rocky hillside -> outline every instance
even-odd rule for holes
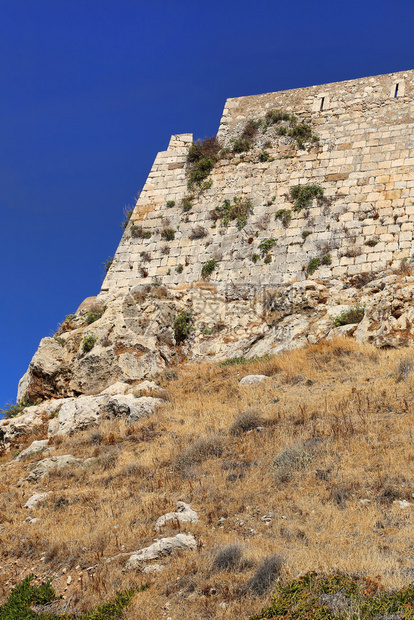
[[[277,587],[284,597],[284,616],[293,613],[286,593],[290,581],[314,570],[321,575],[338,571],[356,576],[350,582],[314,582],[319,603],[329,618],[362,604],[357,591],[373,597],[412,582],[412,431],[414,368],[410,346],[414,281],[409,263],[397,271],[344,280],[294,282],[285,287],[264,290],[259,298],[246,288],[223,294],[206,281],[190,287],[139,286],[101,307],[92,297],[64,321],[55,337],[43,339],[19,387],[19,404],[9,411],[10,417],[1,421],[0,591],[4,604],[12,588],[32,573],[34,587],[51,579],[55,594],[32,608],[37,612],[82,614],[128,591],[123,618],[248,618],[269,604]],[[364,617],[380,617],[376,610],[399,612],[410,596],[374,601]],[[259,617],[281,617],[276,603]]]

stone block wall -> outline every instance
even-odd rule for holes
[[[280,109],[296,116],[298,123],[307,122],[320,139],[300,150],[290,136],[279,136],[276,125],[265,130],[259,127],[252,150],[220,159],[210,175],[211,187],[195,195],[192,210],[184,212],[180,202],[188,194],[186,158],[193,134],[172,136],[167,150],[158,154],[102,287],[102,298],[126,292],[133,285],[157,280],[170,286],[199,281],[203,264],[215,257],[218,266],[209,278],[217,287],[267,285],[275,286],[309,277],[322,280],[379,271],[413,255],[414,205],[414,70],[300,89],[227,100],[217,136],[222,146],[230,149],[249,121],[263,119],[269,110]],[[249,199],[254,207],[246,224],[240,231],[232,221],[226,228],[212,218],[212,211],[226,200],[236,198]],[[290,192],[293,186],[315,184],[324,190],[324,200],[313,200],[309,207],[295,213]],[[276,240],[266,263],[259,247],[264,238]],[[307,271],[310,260],[328,258],[310,277]],[[282,209],[291,210],[291,220],[285,225],[274,215]],[[131,225],[141,227],[149,239],[131,235]],[[174,240],[164,239],[166,229],[174,230]],[[260,154],[265,150],[269,155],[268,161],[260,161]],[[205,236],[199,239],[200,229],[204,229]]]

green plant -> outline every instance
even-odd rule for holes
[[[219,159],[220,145],[215,136],[211,138],[206,138],[203,140],[198,140],[190,146],[187,156],[188,172],[188,186],[191,190],[196,186],[198,186],[202,192],[206,187],[202,188],[202,184],[209,175],[218,159]]]
[[[247,222],[248,215],[253,212],[253,206],[250,199],[239,197],[234,197],[232,202],[228,199],[224,200],[221,206],[214,209],[214,214],[216,218],[221,220],[222,225],[227,227],[230,223],[230,221],[236,220],[236,227],[240,230],[244,227]]]
[[[314,142],[320,140],[317,136],[313,134],[311,126],[307,124],[303,123],[302,124],[294,126],[288,133],[290,137],[294,138],[297,144],[300,149],[305,149],[305,143],[312,141]]]
[[[201,271],[201,275],[203,279],[205,279],[211,275],[216,268],[217,266],[217,260],[213,258],[206,262],[203,266]]]
[[[285,584],[276,583],[276,591],[271,603],[268,607],[263,608],[260,613],[250,618],[250,620],[269,620],[273,619],[300,620],[310,619],[327,620],[342,620],[346,618],[360,618],[364,620],[372,620],[376,618],[404,618],[408,620],[413,620],[413,610],[414,588],[413,584],[390,591],[384,591],[380,583],[371,578],[357,575],[351,575],[339,572],[329,575],[312,572],[300,577]]]
[[[93,348],[97,340],[97,337],[93,335],[87,335],[83,338],[82,343],[82,349],[84,353],[90,352]]]
[[[175,239],[175,232],[173,229],[169,228],[164,228],[161,233],[161,236],[167,241],[171,241]]]
[[[100,308],[100,309],[86,313],[85,318],[85,322],[88,326],[89,325],[93,323],[102,317],[104,313],[104,308]]]
[[[272,256],[269,254],[267,254],[264,259],[264,264],[270,264],[272,261]]]
[[[193,205],[193,196],[186,196],[182,199],[181,204],[182,209],[184,212],[188,212],[192,209]]]
[[[176,316],[174,323],[174,330],[175,338],[177,342],[181,342],[185,340],[188,336],[192,328],[191,326],[193,321],[192,313],[188,311],[182,311]]]
[[[372,239],[367,241],[366,240],[365,245],[371,246],[369,247],[374,247],[378,244],[379,240],[377,239]]]
[[[65,346],[65,342],[64,338],[55,335],[54,337],[53,335],[54,340],[60,344],[61,346]]]
[[[283,209],[279,209],[275,214],[275,220],[280,219],[282,223],[282,225],[286,228],[289,224],[291,220],[292,217],[291,210]]]
[[[258,263],[257,262],[260,258],[259,254],[255,253],[253,253],[251,258],[254,263]]]
[[[262,151],[259,155],[259,161],[263,163],[268,161],[270,159],[270,155],[269,152],[265,151]]]
[[[5,408],[0,408],[0,417],[8,418],[13,418],[17,416],[27,407],[35,405],[36,403],[29,400],[25,399],[17,404],[12,401],[6,404]],[[0,619],[1,620],[1,615]]]
[[[324,189],[317,185],[308,184],[306,185],[297,185],[291,188],[290,193],[291,198],[294,202],[293,210],[298,211],[310,205],[313,199],[318,198],[322,198],[324,194]]]
[[[12,590],[7,599],[0,607],[0,620],[60,620],[63,616],[54,614],[49,612],[37,614],[30,607],[34,605],[46,605],[54,600],[55,593],[50,580],[39,586],[34,586],[30,584],[35,576],[29,575]],[[121,618],[122,612],[129,604],[136,593],[146,590],[149,586],[144,584],[144,586],[134,587],[118,593],[113,602],[107,602],[93,610],[80,615],[75,615],[63,614],[67,620],[117,620]]]
[[[305,241],[308,236],[312,234],[312,232],[310,231],[302,231],[302,237],[304,241]]]
[[[283,121],[293,122],[292,123],[296,122],[296,117],[290,114],[279,109],[271,110],[266,113],[264,121],[264,129],[267,129],[270,125],[279,123]]]
[[[265,239],[264,239],[260,242],[258,247],[261,253],[262,257],[268,254],[273,247],[277,244],[276,240],[272,238],[267,238]]]
[[[148,230],[142,229],[144,228],[140,225],[136,225],[132,222],[130,229],[131,237],[136,238],[143,238],[147,239],[151,238],[152,234],[152,232]]]
[[[247,151],[251,149],[251,144],[249,140],[245,139],[238,139],[234,141],[232,149],[233,153],[238,154],[238,153],[242,153]]]
[[[70,315],[66,315],[65,318],[66,321],[71,322],[75,319],[76,319],[76,314],[68,314]]]
[[[336,327],[348,324],[355,324],[361,322],[364,316],[365,309],[363,305],[357,305],[345,311],[340,314],[332,319],[335,326]]]
[[[180,274],[182,273],[184,268],[182,264],[181,263],[176,266],[176,271],[179,275]]]
[[[107,260],[102,263],[104,265],[105,269],[105,273],[109,273],[108,272],[110,268],[113,263],[114,257],[109,256]]]
[[[322,256],[321,260],[321,264],[327,266],[327,265],[331,265],[332,261],[332,258],[330,253],[325,254],[327,255]]]
[[[166,203],[166,208],[173,208],[175,205],[175,201],[173,200],[168,200]]]
[[[316,257],[312,259],[311,259],[308,264],[306,270],[307,275],[311,275],[320,267],[321,263],[321,262],[320,258]]]

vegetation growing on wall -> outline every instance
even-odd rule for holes
[[[324,194],[323,188],[318,185],[314,184],[307,184],[305,185],[297,185],[291,188],[290,192],[290,196],[294,203],[293,210],[298,212],[307,207],[312,203],[313,199],[318,198],[323,198]]]
[[[203,279],[205,279],[209,277],[217,267],[217,260],[213,258],[206,262],[203,266],[201,271],[201,275]]]
[[[190,146],[187,156],[188,174],[188,188],[193,191],[196,187],[200,190],[208,189],[208,186],[203,185],[219,158],[219,154],[221,147],[216,137],[210,137],[203,140],[198,140]]]
[[[132,223],[130,229],[131,237],[136,238],[141,238],[148,239],[152,236],[152,232],[148,230],[142,229],[144,228],[140,225],[136,225]]]
[[[213,219],[220,219],[222,226],[229,227],[230,222],[235,220],[237,228],[240,230],[246,225],[248,217],[253,211],[253,206],[250,199],[241,197],[234,197],[232,201],[229,199],[224,200],[221,206],[217,207],[212,213]]]

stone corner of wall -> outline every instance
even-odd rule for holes
[[[183,134],[175,134],[171,135],[170,141],[167,150],[189,146],[193,141],[193,133],[185,133]]]

